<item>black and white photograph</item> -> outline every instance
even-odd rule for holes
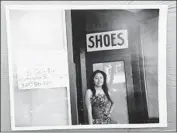
[[[158,77],[158,49],[160,45],[158,46],[159,13],[159,9],[130,9],[132,10],[120,9],[115,10],[111,9],[101,10],[96,9],[94,10],[71,10],[72,22],[72,29],[73,45],[77,72],[76,77],[81,87],[77,88],[78,92],[83,92],[77,95],[79,104],[78,105],[79,119],[81,124],[128,124],[159,123],[159,110]]]
[[[128,5],[80,5],[76,6],[70,5],[7,5],[5,9],[7,30],[9,82],[11,130],[30,130],[53,129],[86,129],[109,128],[138,128],[167,127],[167,112],[166,89],[166,35],[167,13],[167,6],[163,5],[140,5]]]

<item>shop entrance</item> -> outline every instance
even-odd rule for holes
[[[148,118],[147,106],[145,94],[145,90],[143,90],[143,82],[144,82],[141,78],[139,59],[140,48],[139,47],[140,34],[139,33],[139,26],[134,16],[131,12],[123,10],[113,10],[109,11],[103,10],[96,10],[78,11],[74,10],[76,11],[72,11],[72,19],[74,52],[74,60],[76,64],[77,83],[78,93],[77,97],[78,101],[78,111],[80,124],[87,124],[87,111],[85,107],[85,99],[84,101],[86,91],[89,87],[89,81],[90,77],[94,70],[102,70],[107,73],[108,82],[108,86],[111,93],[111,97],[115,104],[115,108],[112,115],[112,119],[118,123],[122,124],[135,123],[145,123]],[[112,49],[101,49],[94,51],[88,50],[87,44],[87,40],[86,36],[89,34],[94,34],[115,31],[120,31],[122,30],[127,30],[127,39],[128,45],[126,48]]]

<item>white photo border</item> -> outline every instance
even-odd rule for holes
[[[9,71],[10,93],[10,105],[11,125],[11,129],[14,130],[40,130],[61,129],[89,129],[108,128],[106,129],[113,128],[144,128],[167,127],[167,109],[166,88],[166,54],[167,32],[166,27],[167,29],[167,18],[168,6],[166,5],[105,5],[54,5],[6,5],[6,16],[8,44],[8,55]],[[13,84],[13,80],[12,73],[13,75],[12,67],[11,48],[10,44],[11,46],[9,23],[9,10],[12,10],[10,9],[27,10],[72,10],[76,9],[78,10],[85,9],[83,10],[94,9],[159,9],[159,16],[158,39],[159,37],[158,46],[158,65],[158,78],[158,87],[159,119],[159,123],[143,124],[119,124],[99,125],[78,125],[56,126],[46,126],[24,127],[15,127],[14,112],[14,107]],[[66,37],[66,26],[64,23],[64,33]],[[65,36],[65,41],[66,45],[64,46],[67,46],[67,41]],[[70,116],[71,118],[71,113]]]

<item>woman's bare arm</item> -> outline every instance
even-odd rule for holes
[[[86,100],[86,106],[88,114],[88,120],[90,125],[94,123],[91,122],[93,121],[92,114],[92,108],[91,104],[90,99],[92,95],[92,94],[91,90],[88,89],[86,93],[85,102]]]
[[[114,107],[114,103],[112,103],[110,111],[111,114],[112,112],[113,111],[115,106]]]
[[[110,114],[111,114],[114,108],[114,102],[113,102],[110,109]],[[111,98],[111,93],[109,92],[108,92],[110,96]]]

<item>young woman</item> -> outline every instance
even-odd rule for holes
[[[108,91],[108,88],[106,82],[106,77],[107,79],[106,73],[102,72],[104,71],[96,70],[92,75],[90,81],[90,88],[87,90],[86,95],[86,106],[88,114],[88,118],[89,124],[111,124],[111,113],[113,109],[113,102]]]

